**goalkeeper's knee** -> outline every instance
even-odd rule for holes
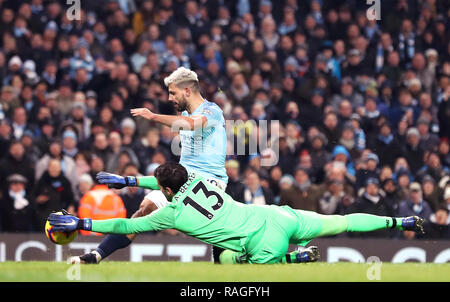
[[[219,258],[220,264],[233,264],[246,263],[245,258],[242,253],[236,252],[229,250],[225,250],[220,254]]]

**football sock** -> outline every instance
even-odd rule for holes
[[[103,260],[115,251],[119,249],[127,247],[131,242],[131,241],[126,235],[120,234],[112,234],[106,236],[97,248],[96,250],[100,255]]]
[[[292,251],[294,252],[288,253],[282,257],[281,263],[294,263],[305,262],[303,261],[299,261],[299,258],[298,260],[297,255],[301,252],[297,251]]]
[[[401,229],[402,222],[402,218],[398,218],[356,213],[358,214],[351,214],[343,216],[341,215],[321,215],[322,223],[322,229],[318,237],[337,235],[346,232],[368,232],[383,229]]]
[[[401,229],[402,222],[402,218],[398,218],[372,215],[368,214],[350,214],[345,216],[347,223],[347,232],[367,232],[384,229],[390,229],[388,228],[397,229]]]

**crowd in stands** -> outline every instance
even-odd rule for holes
[[[222,107],[225,119],[242,123],[226,123],[230,141],[244,142],[247,151],[261,132],[261,121],[280,122],[270,133],[271,148],[240,155],[232,148],[227,156],[226,167],[229,178],[227,191],[235,200],[246,203],[284,205],[325,214],[347,214],[357,212],[388,216],[421,216],[427,220],[425,235],[403,232],[373,232],[363,237],[377,237],[450,239],[450,23],[450,8],[445,0],[381,0],[378,20],[368,20],[366,1],[344,0],[109,0],[81,1],[80,18],[66,1],[31,0],[27,1],[0,0],[0,232],[41,232],[49,212],[64,208],[75,214],[129,217],[137,210],[146,192],[140,188],[127,188],[115,192],[95,183],[95,173],[103,171],[125,175],[151,175],[159,164],[180,159],[170,148],[178,138],[171,129],[130,115],[130,108],[144,107],[161,114],[177,114],[170,102],[162,79],[181,66],[194,70],[199,76],[202,96]],[[111,197],[105,207],[97,207],[105,194]],[[266,165],[267,157],[277,164]],[[274,146],[279,153],[274,159]]]

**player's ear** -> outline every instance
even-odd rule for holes
[[[191,96],[192,92],[190,88],[191,87],[185,87],[184,90],[187,97]]]
[[[173,190],[169,187],[164,187],[164,190],[170,195],[174,195]]]

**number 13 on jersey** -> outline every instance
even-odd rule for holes
[[[223,199],[220,195],[220,194],[214,191],[210,190],[208,190],[204,183],[200,180],[191,191],[196,194],[201,190],[205,196],[207,198],[205,199],[201,198],[199,195],[198,200],[204,200],[206,204],[206,200],[210,198],[210,197],[215,196],[217,199],[217,203],[211,206],[211,208],[215,211],[216,211],[222,207],[223,203]],[[183,201],[183,204],[187,206],[189,205],[199,212],[203,215],[210,220],[214,217],[214,214],[209,211],[206,209],[201,205],[188,196],[187,195]]]

